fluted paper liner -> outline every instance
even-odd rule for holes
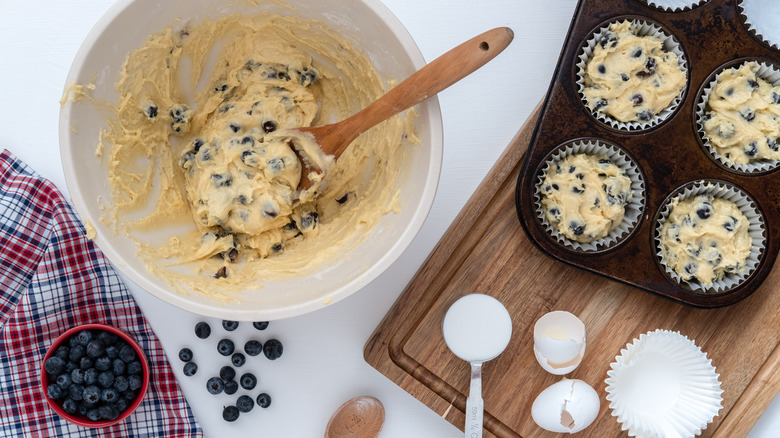
[[[712,81],[703,89],[702,94],[697,103],[696,117],[697,129],[706,150],[711,156],[721,163],[736,171],[746,173],[764,172],[771,170],[780,166],[780,160],[759,160],[746,164],[742,164],[736,163],[726,158],[718,152],[717,148],[711,143],[704,129],[704,125],[703,118],[706,114],[710,95],[714,86],[718,83],[723,72],[730,70],[736,70],[751,62],[756,62],[759,66],[757,77],[762,78],[774,86],[780,85],[780,72],[773,66],[763,62],[751,61],[747,61],[727,68],[718,73]]]
[[[708,1],[709,0],[642,0],[650,6],[668,12],[680,12],[694,8]]]
[[[678,41],[672,36],[665,33],[659,25],[643,20],[618,20],[609,23],[596,30],[581,50],[579,57],[580,61],[577,63],[576,82],[582,102],[595,118],[616,129],[627,131],[639,131],[646,130],[658,125],[672,115],[679,106],[687,88],[688,74],[688,65],[686,57]],[[672,101],[668,107],[653,116],[652,120],[645,122],[636,121],[628,122],[622,122],[601,111],[590,110],[584,93],[585,85],[584,80],[587,63],[592,58],[594,48],[612,24],[622,23],[628,21],[635,25],[636,34],[640,36],[655,35],[663,41],[663,48],[668,52],[676,53],[681,68],[686,76],[686,83],[676,98]]]
[[[609,407],[624,431],[631,437],[649,438],[692,437],[701,434],[722,408],[722,390],[718,374],[710,359],[693,341],[677,332],[659,329],[642,335],[626,346],[611,365],[605,382]]]
[[[558,147],[543,165],[542,170],[537,177],[534,193],[535,209],[538,217],[546,231],[560,244],[578,251],[590,252],[603,250],[614,246],[625,239],[638,224],[644,211],[645,199],[645,182],[637,164],[618,146],[603,141],[592,139],[593,140],[567,142]],[[626,172],[631,182],[631,188],[633,192],[632,200],[626,205],[623,222],[604,237],[591,242],[579,242],[568,238],[559,232],[556,227],[547,220],[541,201],[542,197],[541,187],[548,172],[553,169],[555,164],[568,156],[581,153],[597,156],[607,156],[613,163]]]
[[[780,16],[780,3],[775,0],[739,0],[737,3],[745,24],[748,29],[755,37],[769,45],[776,50],[780,50],[780,27],[777,26],[777,17]]]
[[[716,182],[704,180],[690,183],[675,196],[669,199],[662,207],[656,224],[654,237],[657,255],[666,273],[679,284],[688,286],[692,291],[702,293],[723,293],[739,286],[755,271],[760,262],[761,255],[765,248],[765,220],[752,199],[744,192],[735,186],[721,182]],[[708,192],[714,197],[733,202],[745,216],[749,222],[748,233],[752,241],[751,249],[742,272],[733,274],[726,273],[723,279],[714,281],[712,285],[705,285],[694,278],[686,281],[670,267],[666,263],[661,246],[661,227],[667,219],[675,202],[694,197]]]

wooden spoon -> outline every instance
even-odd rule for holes
[[[384,422],[385,414],[382,403],[376,398],[368,396],[358,396],[344,403],[334,412],[327,425],[324,438],[376,438],[379,434]]]
[[[503,51],[511,42],[514,35],[509,27],[499,27],[486,32],[471,39],[452,49],[414,73],[383,96],[359,112],[340,122],[321,126],[296,128],[297,131],[310,134],[326,155],[332,155],[337,160],[351,142],[362,133],[394,115],[415,105],[440,92],[478,69]],[[312,186],[307,176],[312,168],[302,159],[302,177],[298,187],[303,190]]]

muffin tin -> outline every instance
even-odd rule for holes
[[[750,30],[736,0],[691,1],[688,7],[665,10],[642,0],[581,0],[578,5],[551,84],[517,181],[516,202],[518,217],[530,240],[545,253],[555,259],[690,306],[706,308],[727,306],[744,299],[758,288],[772,269],[780,243],[780,168],[754,173],[739,172],[719,162],[706,149],[698,129],[696,114],[702,94],[714,75],[724,68],[749,60],[780,66],[780,53]],[[645,21],[657,25],[677,41],[685,55],[688,71],[688,83],[679,105],[669,117],[652,127],[636,131],[622,130],[598,120],[585,105],[576,82],[579,58],[586,43],[599,28],[622,19]],[[666,273],[657,254],[656,229],[658,218],[665,203],[684,186],[701,180],[717,181],[740,189],[753,201],[764,222],[764,247],[757,256],[758,264],[748,277],[730,289],[704,293],[674,279]],[[616,145],[637,164],[644,179],[644,211],[627,237],[607,247],[584,251],[563,244],[546,230],[537,211],[536,186],[548,160],[562,145],[581,140],[595,140]]]

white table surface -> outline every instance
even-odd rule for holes
[[[441,183],[431,212],[419,235],[398,262],[371,284],[349,298],[313,314],[272,322],[266,333],[257,331],[245,322],[231,337],[242,343],[254,336],[262,340],[277,336],[286,348],[280,361],[250,360],[244,369],[254,371],[259,376],[259,387],[271,394],[274,403],[267,411],[256,408],[232,424],[221,419],[222,406],[231,403],[235,396],[207,394],[204,383],[225,361],[214,352],[215,335],[206,343],[193,336],[194,323],[207,319],[216,333],[221,331],[220,321],[201,317],[164,303],[128,281],[131,290],[163,344],[183,390],[207,437],[320,437],[332,412],[343,402],[357,395],[374,395],[384,403],[387,417],[381,437],[457,437],[463,434],[367,364],[362,357],[364,343],[546,91],[575,7],[576,0],[383,0],[412,34],[426,59],[430,61],[453,46],[489,28],[508,25],[516,32],[513,44],[488,65],[439,95],[444,122],[445,150]],[[70,64],[81,42],[101,15],[111,6],[113,0],[0,0],[0,148],[7,148],[68,194],[58,152],[58,104]],[[780,436],[780,397],[776,398],[750,433],[751,438]],[[196,377],[184,377],[176,352],[185,345],[193,348],[200,369]]]

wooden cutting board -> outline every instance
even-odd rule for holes
[[[513,319],[513,338],[504,353],[483,367],[483,384],[485,407],[485,437],[530,437],[555,435],[538,428],[530,417],[531,406],[538,393],[561,378],[547,373],[537,364],[532,351],[534,322],[551,310],[566,310],[580,317],[587,329],[587,349],[581,365],[567,377],[584,380],[595,388],[602,399],[598,418],[580,436],[604,437],[625,436],[608,406],[604,384],[610,364],[625,346],[640,334],[657,329],[681,331],[705,351],[720,375],[723,390],[723,408],[702,436],[744,437],[780,388],[780,270],[775,269],[755,293],[733,306],[712,310],[690,308],[552,260],[531,244],[521,228],[515,207],[515,187],[524,155],[540,112],[536,108],[410,283],[366,343],[364,355],[367,362],[457,427],[463,430],[465,405],[469,384],[469,366],[448,351],[440,329],[445,312],[452,303],[465,294],[476,292],[492,295],[505,304]]]

